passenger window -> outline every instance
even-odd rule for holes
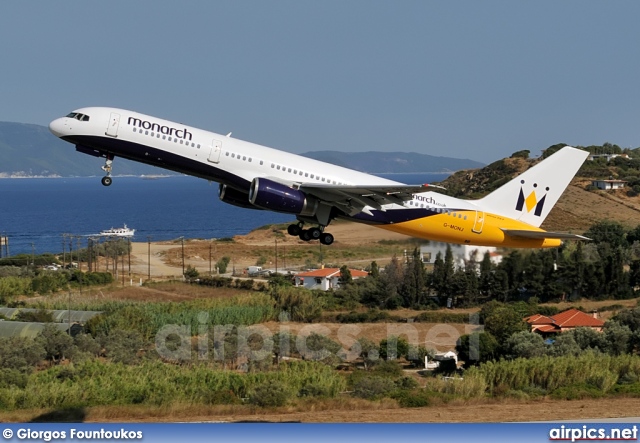
[[[233,152],[231,155],[232,158],[235,158],[235,154]]]
[[[314,174],[311,174],[310,178],[313,179],[314,179]]]
[[[289,167],[287,172],[291,173],[292,169],[290,168]]]
[[[150,135],[152,137],[154,137],[154,132],[151,132]]]
[[[225,155],[228,156],[229,156],[229,152],[226,152]]]
[[[279,164],[277,167],[277,170],[280,170],[281,169]]]
[[[274,168],[276,166],[273,164],[271,164],[271,168]]]
[[[263,161],[261,159],[260,161],[260,165],[263,165]]]
[[[242,159],[244,161],[246,161],[246,156],[243,156]]]
[[[145,135],[148,135],[149,131],[145,131]]]
[[[137,128],[135,126],[133,129],[133,132],[137,132]]]
[[[306,176],[304,177],[309,177],[309,174],[307,173],[303,174]]]
[[[197,144],[197,149],[200,149],[200,144]]]
[[[252,162],[252,159],[250,158],[248,158],[248,162]]]

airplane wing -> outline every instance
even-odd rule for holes
[[[547,238],[552,239],[562,239],[585,240],[591,240],[591,239],[581,235],[567,233],[551,232],[542,231],[524,230],[520,230],[508,229],[502,228],[501,230],[506,234],[511,236],[518,237],[538,239],[543,239]]]
[[[416,185],[373,185],[369,186],[363,185],[353,186],[307,183],[303,183],[298,186],[298,189],[306,194],[310,194],[327,203],[338,207],[350,215],[354,215],[362,211],[367,206],[380,210],[384,210],[383,205],[394,204],[400,204],[413,199],[413,194],[425,192],[434,188],[445,189],[439,186],[430,184]]]

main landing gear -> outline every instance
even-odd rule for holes
[[[301,223],[289,225],[287,229],[288,234],[292,236],[298,236],[301,240],[306,241],[315,240],[319,240],[321,244],[327,245],[331,245],[334,241],[334,236],[329,233],[323,232],[324,226],[319,227],[315,227],[308,229],[303,229],[303,224]]]
[[[114,156],[110,154],[108,154],[105,161],[105,165],[100,168],[105,171],[107,174],[101,180],[102,185],[106,186],[110,186],[112,183],[111,173],[112,169],[112,165]]]

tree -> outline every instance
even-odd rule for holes
[[[353,279],[351,273],[349,269],[346,265],[343,265],[340,269],[339,285],[341,287],[345,287],[352,283]]]
[[[186,270],[185,271],[184,277],[188,280],[193,280],[198,278],[199,274],[198,270],[194,267],[190,265],[188,265]]]
[[[592,239],[596,244],[603,243],[607,243],[614,249],[620,246],[627,247],[627,241],[624,228],[621,224],[615,221],[607,220],[603,220],[595,223],[585,232],[585,236]]]
[[[607,342],[607,352],[614,355],[620,355],[629,352],[632,347],[632,332],[628,326],[622,325],[615,321],[611,320],[606,322],[603,330],[606,342]]]
[[[514,152],[511,156],[511,158],[521,158],[528,159],[529,157],[530,151],[528,150],[522,150],[520,151]]]
[[[607,344],[603,334],[594,330],[593,328],[581,327],[564,334],[570,334],[574,339],[576,343],[581,350],[598,350],[602,352],[606,352]]]
[[[456,345],[456,351],[458,354],[458,359],[465,362],[465,366],[469,366],[475,364],[492,360],[498,355],[499,346],[498,342],[494,336],[487,332],[476,333],[468,335],[464,335],[460,337]]]
[[[114,329],[107,335],[102,335],[97,338],[105,350],[106,357],[115,362],[120,362],[126,364],[133,364],[138,362],[140,358],[138,352],[144,348],[144,341],[141,334],[137,331]]]
[[[478,285],[478,288],[481,294],[486,295],[490,294],[492,285],[491,280],[493,268],[489,251],[486,251],[480,264],[480,273]]]
[[[385,360],[395,360],[399,358],[407,355],[409,350],[409,345],[407,340],[403,337],[392,336],[387,339],[381,340],[379,347],[379,356]]]
[[[403,282],[404,274],[403,267],[395,255],[394,255],[389,264],[385,268],[381,275],[381,282],[382,284],[380,294],[379,292],[381,305],[389,309],[395,309],[403,304],[400,295],[400,290]]]
[[[496,308],[493,313],[484,320],[485,330],[493,335],[499,343],[504,344],[509,337],[515,333],[526,330],[527,326],[521,314],[508,305]]]
[[[506,355],[510,358],[520,358],[518,357],[529,358],[544,356],[546,352],[546,346],[544,343],[544,339],[537,333],[526,331],[520,331],[510,336],[505,343],[505,347]]]
[[[357,341],[360,348],[359,356],[363,359],[364,369],[368,370],[371,366],[379,361],[379,353],[378,346],[372,341],[365,337],[360,337]]]
[[[553,343],[548,352],[554,357],[569,356],[575,356],[580,354],[581,350],[575,339],[573,334],[569,333],[562,333],[554,339],[556,340]]]
[[[370,270],[369,273],[371,277],[375,279],[379,278],[380,274],[379,267],[376,261],[373,261],[370,266]]]
[[[17,370],[24,373],[31,372],[35,365],[45,358],[47,354],[40,340],[35,340],[24,337],[10,337],[6,338],[0,338],[0,368]]]
[[[46,353],[46,359],[56,362],[72,356],[76,350],[73,340],[69,335],[56,327],[52,324],[46,324],[43,329],[36,338],[42,345]]]
[[[219,260],[217,261],[216,266],[220,274],[225,274],[227,271],[228,264],[229,264],[231,260],[229,256],[224,256]]]

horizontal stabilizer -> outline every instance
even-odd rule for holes
[[[537,239],[562,239],[585,240],[591,240],[591,239],[581,235],[575,234],[554,232],[540,231],[525,230],[505,229],[501,229],[504,233],[510,236]]]

